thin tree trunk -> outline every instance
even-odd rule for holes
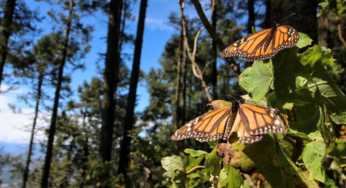
[[[35,129],[39,111],[39,108],[41,96],[41,91],[43,80],[43,72],[41,71],[38,78],[38,83],[36,100],[35,113],[33,121],[33,125],[32,128],[30,141],[29,145],[29,149],[27,155],[26,163],[23,176],[22,188],[26,188],[26,184],[28,179],[30,162],[31,162],[31,158],[33,146],[34,137],[35,133]]]
[[[182,77],[183,75],[182,88],[182,123],[185,124],[186,122],[186,71],[187,67],[186,58],[186,48],[184,44],[184,38],[183,36],[182,43],[183,41],[182,50]],[[181,9],[181,16],[180,14],[181,20],[181,25],[183,28],[183,17],[184,9]],[[180,0],[182,1],[183,4],[184,2],[184,0]],[[184,33],[180,33],[183,35],[184,35]]]
[[[248,34],[251,34],[252,32],[252,27],[255,26],[255,20],[254,5],[254,0],[248,0],[247,4],[248,10],[248,27],[247,25]]]
[[[54,102],[51,120],[51,122],[48,135],[48,141],[43,171],[41,182],[41,188],[45,188],[49,187],[48,182],[49,177],[50,173],[51,161],[53,149],[53,145],[56,128],[56,122],[59,103],[61,86],[62,85],[63,75],[64,66],[66,62],[67,51],[69,38],[69,34],[70,34],[73,11],[74,0],[70,0],[69,11],[69,15],[68,20],[66,26],[65,37],[63,42],[63,46],[62,53],[60,57],[60,63],[58,76],[58,80],[57,84],[54,98]]]
[[[107,44],[107,50],[105,62],[104,77],[104,89],[102,105],[102,123],[100,141],[100,147],[99,149],[102,162],[110,161],[112,152],[114,126],[115,110],[115,90],[117,83],[117,77],[119,70],[120,59],[119,56],[119,45],[120,25],[122,8],[123,0],[111,0],[110,4],[109,21],[108,25]]]
[[[3,72],[7,54],[7,47],[9,40],[11,32],[11,31],[10,27],[12,23],[16,0],[7,0],[6,5],[4,11],[4,16],[1,23],[2,29],[0,35],[0,80],[0,89],[1,89],[1,85],[3,78]]]
[[[179,42],[178,51],[177,72],[176,82],[175,101],[175,127],[177,130],[180,126],[181,115],[180,100],[180,94],[181,70],[181,64],[183,52],[182,52],[184,36],[183,38],[183,27],[181,23],[180,32]],[[182,15],[182,11],[184,7],[184,5],[183,0],[179,0],[180,11]]]
[[[212,58],[214,62],[212,64],[212,76],[213,94],[213,98],[216,99],[217,99],[217,47],[216,42],[213,38],[212,40]],[[214,30],[217,31],[217,27],[216,29],[217,23],[217,1],[215,0],[216,1],[214,7],[212,15],[213,15],[212,20],[212,25]]]
[[[265,0],[266,11],[265,16],[265,20],[263,24],[264,29],[265,28],[269,28],[272,27],[272,23],[273,23],[271,19],[272,10],[271,5],[271,0]]]
[[[318,19],[318,45],[326,47],[328,47],[328,31],[329,27],[328,18],[321,16]]]
[[[83,145],[84,155],[82,159],[82,171],[81,176],[82,182],[81,180],[79,188],[84,188],[84,186],[86,178],[87,165],[89,153],[88,142],[89,144],[88,136],[86,130],[86,125],[85,120],[87,112],[86,110],[84,113],[83,111],[83,121],[82,123],[85,135],[85,143]]]
[[[342,35],[342,30],[340,18],[337,12],[336,11],[335,16],[337,21],[338,29],[338,35],[341,42],[343,43],[344,47],[346,47],[346,42]]]
[[[133,129],[134,119],[134,111],[136,99],[137,86],[139,77],[140,69],[140,61],[142,46],[144,29],[145,19],[147,4],[148,0],[142,0],[141,2],[136,36],[133,63],[131,74],[130,86],[128,98],[127,105],[125,120],[123,132],[123,139],[121,144],[120,153],[119,166],[118,173],[123,174],[125,178],[128,177],[126,173],[129,161],[130,146],[131,138],[128,134],[129,131]]]

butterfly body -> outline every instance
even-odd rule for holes
[[[173,140],[181,140],[192,137],[201,142],[204,142],[220,140],[228,140],[233,132],[237,132],[239,139],[238,143],[252,143],[261,140],[263,134],[272,133],[280,133],[285,134],[286,132],[284,121],[279,117],[277,109],[251,104],[241,104],[236,102],[231,105],[208,112],[192,120],[176,131],[171,138]]]
[[[293,47],[297,43],[299,39],[299,35],[297,31],[292,27],[288,25],[284,25],[276,24],[273,28],[260,31],[256,32],[245,37],[235,42],[222,51],[221,55],[227,57],[235,56],[239,56],[243,57],[245,61],[265,60],[270,58],[274,56],[278,52],[283,49]]]

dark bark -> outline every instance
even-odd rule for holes
[[[265,0],[266,11],[265,16],[265,20],[263,24],[263,28],[268,28],[272,27],[273,23],[271,19],[271,14],[272,16],[271,10],[272,12],[271,7],[271,0]]]
[[[318,19],[318,45],[326,47],[328,47],[328,32],[329,26],[328,19],[326,17],[320,16]]]
[[[306,1],[296,0],[282,0],[280,1],[272,1],[271,6],[271,10],[272,14],[271,19],[272,27],[274,22],[274,21],[278,22],[285,17],[293,13],[297,13],[295,15],[288,18],[280,24],[287,24],[295,28],[297,31],[308,34],[313,40],[313,44],[316,44],[317,42],[318,23],[316,15],[317,15],[317,8],[318,4],[317,0]]]
[[[248,0],[247,4],[248,12],[248,23],[247,28],[248,34],[251,34],[252,32],[252,27],[256,26],[255,25],[255,19],[254,4],[254,0]]]
[[[211,78],[213,89],[213,98],[216,99],[217,99],[217,47],[216,42],[213,38],[212,41],[212,59],[214,62],[212,64],[212,80]],[[213,15],[212,20],[212,25],[214,30],[217,31],[217,2],[216,0],[214,7],[212,15]]]
[[[41,182],[41,188],[44,188],[49,187],[48,182],[50,171],[52,154],[53,150],[53,145],[56,128],[56,122],[60,96],[60,92],[63,79],[63,74],[64,66],[66,62],[67,50],[68,46],[69,36],[71,28],[71,24],[73,15],[73,10],[74,0],[70,0],[69,11],[69,15],[68,20],[66,25],[65,36],[63,43],[63,46],[62,53],[59,59],[60,61],[58,76],[58,81],[56,87],[52,112],[51,122],[48,135],[48,140],[46,153]]]
[[[104,77],[104,88],[102,106],[102,123],[100,141],[100,147],[99,149],[102,162],[110,161],[112,152],[114,126],[115,108],[115,90],[117,83],[117,77],[119,70],[120,59],[119,54],[119,47],[120,25],[123,0],[111,0],[110,5],[109,20],[108,24],[107,43],[107,49],[105,62]]]
[[[41,71],[38,78],[37,92],[35,109],[35,113],[33,121],[32,129],[31,134],[29,146],[29,149],[27,155],[26,163],[23,176],[22,188],[25,188],[28,179],[30,162],[31,162],[31,158],[33,146],[34,137],[35,133],[35,129],[39,111],[39,108],[41,96],[41,91],[43,80],[44,75],[42,71]]]
[[[142,48],[143,38],[145,19],[147,4],[148,0],[142,0],[141,2],[137,29],[134,54],[133,63],[131,74],[130,86],[127,104],[125,120],[123,132],[123,138],[120,149],[120,154],[118,174],[123,174],[126,179],[126,173],[129,161],[130,146],[131,138],[127,133],[133,129],[134,119],[134,111],[136,99],[137,86],[139,77],[140,69],[140,60]]]
[[[180,89],[181,83],[180,85],[181,79],[181,65],[182,65],[184,40],[183,31],[183,26],[181,21],[180,33],[179,40],[178,52],[177,71],[176,83],[175,100],[176,98],[175,105],[175,127],[177,130],[180,126],[181,115],[180,100]],[[179,0],[180,12],[180,16],[182,17],[184,7],[184,3],[183,0]]]
[[[11,32],[11,30],[10,28],[13,20],[13,16],[16,2],[16,0],[7,0],[4,10],[4,17],[3,17],[1,25],[2,29],[0,35],[0,80],[0,88],[1,90],[1,85],[3,78],[3,72],[7,54],[7,47],[9,40]]]

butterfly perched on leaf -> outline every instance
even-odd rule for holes
[[[275,55],[281,50],[286,48],[290,48],[296,45],[299,39],[299,33],[292,27],[288,25],[281,25],[277,22],[274,27],[270,29],[267,29],[253,33],[237,41],[230,45],[222,51],[221,55],[226,57],[237,56],[241,56],[246,61],[264,60],[269,59]]]
[[[181,140],[189,138],[194,138],[198,141],[203,142],[222,140],[228,140],[233,132],[237,132],[239,139],[238,143],[247,143],[247,144],[256,142],[262,139],[262,134],[275,133],[279,133],[286,134],[287,115],[282,115],[283,118],[280,117],[277,109],[251,104],[242,104],[238,102],[232,103],[232,105],[216,109],[206,113],[190,121],[175,132],[171,137],[172,140]],[[213,105],[213,102],[212,102],[207,105]]]

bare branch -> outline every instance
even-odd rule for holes
[[[246,180],[247,178],[248,183],[249,181],[249,186],[253,188],[256,188],[256,186],[254,182],[253,182],[251,178],[248,174],[242,173],[243,176]]]
[[[207,97],[209,102],[211,102],[213,100],[211,95],[209,91],[210,87],[210,86],[207,85],[203,78],[203,72],[195,61],[195,57],[196,53],[198,38],[204,27],[201,28],[197,33],[195,37],[193,53],[191,53],[191,50],[189,46],[187,37],[186,33],[187,29],[186,22],[183,15],[182,20],[184,36],[184,45],[186,48],[189,58],[192,63],[192,68],[194,76],[201,80],[202,84],[202,87],[204,87],[205,91]],[[215,5],[215,0],[213,0],[213,10]],[[210,20],[212,17],[211,15]]]
[[[338,14],[336,12],[335,14],[338,26],[338,34],[341,41],[346,48],[346,42],[342,35],[342,33],[341,22]]]
[[[194,5],[197,12],[204,26],[210,35],[215,41],[218,47],[221,51],[225,49],[226,47],[226,46],[216,32],[206,17],[202,8],[201,5],[198,0],[191,0],[191,1]],[[241,74],[239,65],[235,62],[233,58],[229,57],[230,58],[225,58],[225,59],[230,65],[233,71],[236,75],[238,78],[240,74],[240,72]]]

